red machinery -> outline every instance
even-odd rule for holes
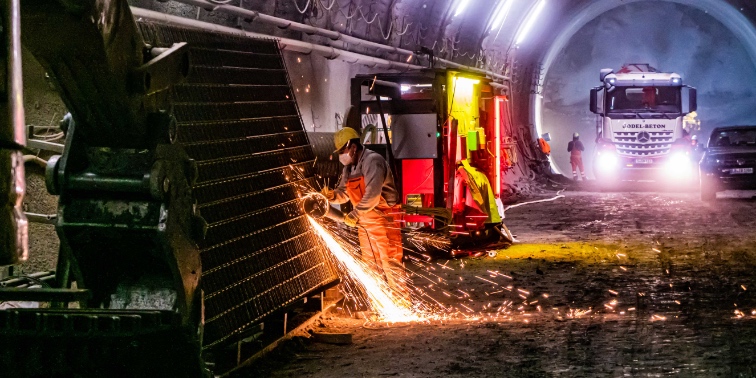
[[[454,188],[461,190],[465,186],[455,185],[459,175],[457,171],[461,161],[466,159],[471,168],[482,173],[490,184],[493,197],[500,198],[503,172],[513,166],[512,150],[507,142],[512,138],[507,97],[490,85],[490,80],[480,75],[458,71],[430,69],[419,73],[366,75],[358,76],[352,80],[352,105],[358,108],[362,116],[363,137],[368,148],[384,153],[393,168],[402,200],[407,212],[403,220],[413,226],[430,226],[437,230],[446,226],[430,215],[442,213],[441,208],[451,212],[452,226],[449,230],[461,233],[469,233],[482,230],[486,225],[480,219],[490,218],[484,214],[476,213],[458,201],[466,197],[458,192],[455,197]]]

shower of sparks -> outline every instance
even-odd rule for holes
[[[550,294],[531,290],[513,285],[514,278],[497,270],[488,270],[464,280],[465,260],[436,260],[432,257],[440,252],[451,253],[450,239],[443,235],[414,230],[402,230],[405,236],[406,263],[404,272],[399,278],[401,288],[390,287],[384,275],[369,262],[360,258],[359,241],[356,233],[328,220],[317,220],[309,218],[312,227],[333,255],[342,276],[342,291],[348,301],[340,308],[351,315],[354,310],[349,303],[376,313],[377,320],[388,323],[443,321],[487,321],[492,322],[515,321],[530,323],[546,316],[562,320],[569,319],[593,318],[605,314],[640,316],[635,307],[619,308],[620,301],[613,298],[598,308],[587,308],[551,307]],[[312,182],[304,178],[299,166],[289,166],[286,177],[293,176],[290,182],[299,187],[301,194],[317,191],[310,186]],[[756,310],[746,312],[736,309],[733,316],[738,319],[749,315],[756,316]],[[612,297],[619,298],[624,290],[607,289],[608,294]],[[667,316],[652,314],[649,321],[667,321]],[[628,258],[626,254],[614,252],[615,257],[620,260]],[[470,281],[478,281],[478,286],[466,288]],[[639,292],[629,289],[639,297],[645,297],[647,293]],[[622,272],[630,272],[626,266],[618,266]],[[654,252],[661,253],[661,249],[653,248]],[[740,285],[742,290],[747,290],[746,285]],[[677,305],[681,305],[681,301],[673,300]]]
[[[357,259],[351,254],[327,231],[319,224],[310,217],[310,223],[340,264],[362,287],[370,300],[372,307],[378,314],[382,320],[390,322],[400,322],[417,321],[422,319],[412,311],[410,302],[390,289],[386,283],[363,262]]]

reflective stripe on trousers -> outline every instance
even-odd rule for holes
[[[582,176],[585,177],[585,171],[582,159],[582,156],[576,155],[571,155],[570,160],[574,177],[577,177],[577,170],[579,169],[581,173]]]

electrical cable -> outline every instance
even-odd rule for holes
[[[555,201],[555,200],[566,197],[561,193],[565,190],[563,189],[559,191],[558,191],[556,196],[551,198],[544,199],[524,202],[516,204],[510,205],[509,205],[503,209],[503,213],[510,209],[518,207],[525,205],[539,203]]]
[[[302,14],[306,13],[308,8],[309,8],[311,1],[312,0],[308,0],[304,7],[304,9],[300,9],[298,4],[297,1],[298,0],[292,0],[297,10],[300,14]]]

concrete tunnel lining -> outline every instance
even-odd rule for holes
[[[698,9],[710,15],[729,29],[742,44],[751,58],[752,63],[756,66],[756,27],[736,8],[723,0],[661,0],[665,2],[674,3]],[[562,31],[558,33],[556,38],[543,55],[540,61],[543,68],[543,77],[546,78],[552,65],[560,53],[567,45],[571,39],[578,31],[589,23],[603,14],[612,10],[629,4],[641,2],[650,2],[647,0],[599,0],[590,4],[577,13]],[[542,131],[543,107],[543,96],[535,92],[530,99],[530,119],[535,128],[537,135],[541,135]],[[552,158],[550,158],[551,167],[557,174],[562,172]]]

